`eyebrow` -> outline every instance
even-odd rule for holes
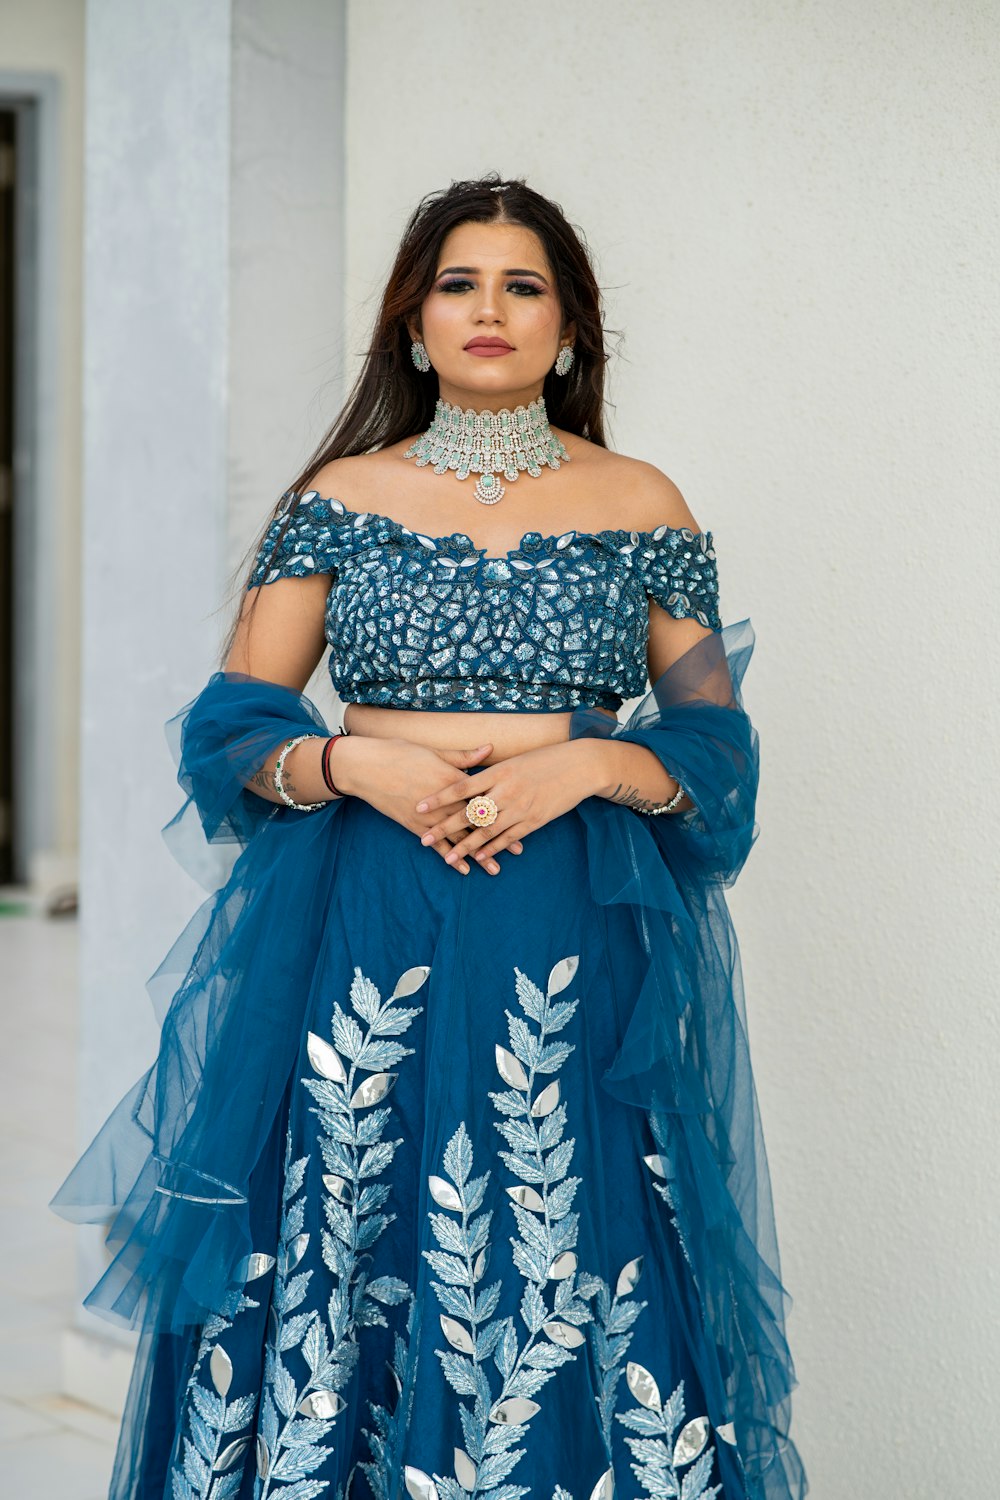
[[[513,275],[527,275],[535,277],[548,286],[546,278],[538,272],[527,268],[506,268],[502,274],[506,276]],[[479,268],[468,266],[448,266],[436,274],[440,276],[451,273],[479,274]]]

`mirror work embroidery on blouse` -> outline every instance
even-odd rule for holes
[[[713,533],[661,525],[652,530],[570,531],[548,538],[531,530],[503,557],[490,557],[464,533],[431,538],[379,513],[349,511],[339,499],[289,491],[283,496],[255,559],[248,589],[283,578],[325,573],[333,575],[324,617],[331,681],[341,700],[386,707],[504,711],[560,711],[588,705],[614,710],[646,689],[649,597],[675,618],[693,618],[708,629],[721,630]]]

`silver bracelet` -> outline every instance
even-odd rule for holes
[[[296,810],[303,811],[317,810],[328,805],[328,800],[307,804],[299,803],[292,799],[284,789],[283,780],[283,769],[286,756],[297,745],[311,738],[327,738],[327,736],[314,733],[305,733],[289,740],[284,744],[276,762],[273,775],[273,781],[274,787],[286,805]]]
[[[647,815],[658,815],[672,811],[686,795],[685,790],[678,780],[678,790],[667,803],[650,808],[635,808],[634,810]]]

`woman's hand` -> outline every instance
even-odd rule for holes
[[[492,749],[490,742],[473,749],[432,749],[398,737],[348,736],[335,745],[332,754],[331,772],[338,787],[349,794],[358,796],[411,832],[422,833],[436,819],[413,812],[414,787],[430,787],[438,792],[445,786],[458,787],[458,791],[442,809],[455,814],[453,822],[458,822],[458,814],[473,793],[473,789],[464,790],[468,777],[463,775],[456,783],[456,770],[474,764]],[[444,858],[452,852],[453,840],[443,833],[431,840],[422,839]],[[462,874],[469,874],[469,865],[460,857],[455,863]],[[516,839],[510,846],[513,853],[521,853],[523,846]],[[459,824],[465,831],[470,827],[463,817]]]
[[[415,805],[417,813],[432,813],[436,819],[422,839],[427,842],[449,839],[455,846],[445,857],[451,863],[468,854],[487,864],[499,851],[517,845],[524,836],[578,805],[586,797],[597,794],[602,781],[592,748],[599,742],[582,740],[538,747],[447,783]],[[496,821],[486,828],[471,827],[465,815],[465,805],[472,796],[491,795],[499,809]]]

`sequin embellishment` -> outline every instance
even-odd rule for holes
[[[248,587],[316,573],[335,574],[326,603],[325,627],[332,684],[343,701],[406,708],[530,711],[558,711],[588,704],[616,711],[625,700],[642,694],[647,680],[648,596],[675,618],[691,617],[709,629],[720,630],[717,570],[712,534],[662,525],[649,532],[610,529],[548,537],[530,531],[503,557],[489,557],[463,533],[431,538],[377,512],[349,512],[340,500],[287,492],[259,550]]]

